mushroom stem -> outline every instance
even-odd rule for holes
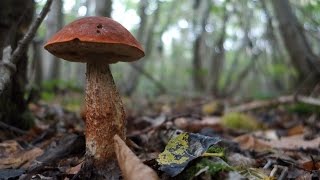
[[[87,111],[86,118],[86,152],[87,158],[90,158],[96,168],[101,169],[98,167],[105,168],[107,162],[109,162],[116,158],[114,151],[113,140],[114,135],[118,134],[121,138],[125,139],[125,114],[122,102],[116,87],[108,63],[93,63],[87,62],[86,85],[86,107]]]

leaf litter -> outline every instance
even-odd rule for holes
[[[164,98],[159,101],[149,102],[139,100],[141,105],[132,109],[129,104],[137,104],[128,99],[127,112],[127,139],[126,143],[119,138],[115,138],[118,160],[123,174],[123,178],[128,179],[135,177],[153,177],[153,179],[289,179],[318,179],[320,172],[320,138],[319,113],[311,111],[307,113],[296,110],[290,104],[290,108],[279,106],[242,112],[240,116],[228,115],[212,101],[207,104],[206,100],[196,99],[183,102],[166,102]],[[84,127],[84,122],[79,113],[71,112],[57,105],[39,104],[30,104],[32,112],[37,119],[35,127],[24,134],[16,134],[8,130],[3,130],[0,145],[0,179],[29,179],[33,178],[46,179],[71,179],[76,178],[83,165],[85,148],[83,131]],[[231,117],[231,121],[226,123],[224,117]],[[249,127],[242,124],[248,120]]]

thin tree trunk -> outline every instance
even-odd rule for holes
[[[286,58],[282,58],[284,57],[282,49],[280,45],[279,39],[277,38],[273,23],[274,20],[267,5],[268,5],[266,0],[262,0],[260,1],[262,8],[262,9],[266,17],[267,21],[266,25],[265,38],[267,38],[268,43],[271,48],[271,55],[270,60],[262,62],[260,62],[266,64],[261,66],[268,66],[268,63],[271,63],[273,66],[279,64],[283,64],[288,67],[292,66],[291,65],[290,63],[286,62]],[[279,91],[283,91],[285,88],[285,83],[282,82],[287,80],[282,76],[280,77],[276,77],[272,79],[272,83],[276,90]],[[272,68],[270,72],[268,72],[268,68],[262,68],[264,71],[266,75],[264,76],[268,77],[268,73],[272,74],[276,74],[275,69],[276,68]]]
[[[112,0],[96,0],[95,3],[96,3],[95,14],[98,16],[111,17],[112,7]]]
[[[211,79],[210,92],[215,96],[219,96],[220,92],[219,91],[219,82],[224,64],[225,56],[225,50],[223,46],[225,41],[226,35],[226,30],[227,22],[229,18],[229,15],[226,8],[228,2],[227,0],[224,4],[224,9],[223,22],[220,36],[217,42],[217,45],[213,47],[213,52],[211,60],[210,79]]]
[[[153,46],[153,42],[154,30],[158,22],[160,11],[161,1],[157,0],[157,8],[154,13],[153,16],[152,22],[146,34],[145,32],[147,28],[147,20],[148,16],[146,13],[146,9],[148,6],[148,1],[146,0],[142,0],[141,2],[140,0],[139,15],[141,20],[137,35],[137,39],[144,44],[145,48],[145,52],[146,56],[142,59],[136,62],[131,63],[135,68],[130,69],[129,73],[127,74],[126,81],[124,87],[124,94],[128,95],[129,96],[134,92],[138,85],[141,72],[137,71],[136,69],[144,70],[144,68],[146,61],[150,56],[152,52]]]
[[[196,32],[196,28],[197,24],[196,23],[196,19],[193,20],[194,34],[195,32],[196,36],[193,46],[193,54],[192,67],[193,71],[192,72],[192,76],[194,88],[195,89],[200,91],[205,89],[204,77],[203,73],[202,60],[203,58],[201,53],[204,45],[203,41],[205,37],[206,33],[205,27],[207,24],[208,19],[210,14],[212,5],[212,1],[208,0],[206,6],[206,8],[204,9],[201,21],[201,29],[200,33]],[[193,6],[196,8],[199,8],[201,4],[199,1],[197,6]]]
[[[43,41],[35,38],[32,42],[33,56],[32,55],[33,59],[31,69],[32,72],[31,75],[32,78],[31,83],[29,81],[30,88],[31,90],[29,100],[31,100],[33,102],[40,100],[40,94],[42,85],[43,77],[43,66],[42,62],[43,62],[41,54],[42,52],[42,47]]]
[[[309,76],[311,72],[317,72],[317,75],[320,71],[320,58],[315,55],[312,51],[308,42],[306,38],[302,27],[294,13],[292,9],[288,0],[272,0],[273,7],[277,20],[278,18],[280,32],[285,45],[289,55],[292,63],[298,72],[299,76],[300,82],[305,79]]]
[[[253,54],[252,55],[250,59],[250,61],[246,67],[239,73],[238,77],[239,78],[235,80],[233,85],[230,88],[225,95],[232,95],[238,90],[239,90],[242,84],[242,83],[246,78],[250,72],[250,71],[254,66],[258,58],[261,54],[261,52],[260,51]]]
[[[251,26],[251,22],[246,20],[251,16],[250,14],[252,13],[247,12],[247,9],[243,10],[246,12],[245,15],[246,18],[244,19],[240,19],[240,26],[243,26],[244,36],[238,50],[233,54],[235,54],[231,64],[231,67],[226,74],[227,76],[225,82],[221,91],[219,92],[224,92],[223,95],[224,97],[227,93],[227,91],[232,83],[233,79],[237,72],[236,70],[239,64],[239,62],[241,58],[241,54],[247,47],[252,48],[251,45],[252,44],[250,39],[249,37],[249,33]],[[242,16],[242,14],[237,14],[238,16]]]
[[[46,23],[46,28],[47,32],[46,35],[46,39],[48,39],[53,36],[56,32],[62,28],[63,24],[63,14],[62,10],[63,4],[62,0],[54,0],[52,3],[51,10],[48,14],[47,20]],[[49,62],[51,65],[49,69],[50,74],[49,75],[49,80],[58,79],[59,79],[61,71],[61,61],[56,57],[45,51],[46,59],[50,61]]]

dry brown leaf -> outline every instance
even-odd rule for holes
[[[122,172],[122,174],[125,180],[158,180],[159,178],[153,169],[142,163],[138,157],[132,152],[121,138],[117,135],[115,135],[114,138],[114,142],[115,150],[119,165]]]
[[[303,170],[304,169],[309,171],[316,170],[320,170],[320,161],[315,162],[313,161],[309,161],[302,163]]]
[[[11,168],[18,168],[20,167],[27,168],[33,160],[34,160],[39,156],[43,154],[43,150],[39,148],[34,148],[26,151],[22,151],[15,153],[14,153],[9,156],[4,158],[0,158],[0,169]]]
[[[304,127],[301,123],[300,125],[295,126],[289,129],[288,132],[288,136],[290,136],[302,134],[304,133]]]
[[[236,137],[234,140],[239,143],[241,148],[244,149],[256,150],[256,151],[269,149],[272,148],[289,150],[293,150],[301,148],[305,149],[310,148],[319,148],[320,146],[320,137],[316,138],[312,140],[305,140],[303,136],[304,135],[298,135],[286,137],[284,137],[278,140],[275,139],[271,140],[266,140],[260,139],[251,135],[241,135],[243,136]]]
[[[304,135],[296,135],[294,136],[284,137],[279,140],[272,140],[266,143],[275,148],[281,149],[285,149],[289,150],[303,148],[303,149],[312,148],[319,148],[320,146],[320,137],[316,138],[312,140],[305,140],[303,136]]]
[[[12,140],[7,140],[9,141],[5,141],[1,143],[0,144],[0,158],[3,158],[9,156],[9,155],[17,152],[22,150],[22,148],[16,141]]]
[[[76,166],[72,167],[68,169],[67,169],[66,173],[71,174],[77,174],[81,169],[83,162],[82,162]]]
[[[250,150],[262,151],[267,150],[271,148],[271,146],[264,141],[257,138],[251,135],[246,134],[235,138],[234,140],[240,144],[241,149]]]

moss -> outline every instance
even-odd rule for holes
[[[262,125],[258,123],[258,121],[253,117],[252,116],[241,113],[235,112],[225,114],[222,118],[222,124],[226,127],[234,129],[241,129],[245,130],[252,131],[262,128]]]
[[[219,158],[211,159],[205,158],[201,158],[196,162],[188,167],[184,172],[179,178],[180,179],[193,179],[197,173],[199,173],[200,170],[202,170],[206,169],[204,173],[206,173],[210,175],[210,176],[214,176],[218,173],[224,171],[230,171],[234,170],[233,168],[226,163],[221,159]]]
[[[207,153],[221,153],[224,155],[221,157],[219,157],[225,161],[227,161],[227,159],[225,155],[226,155],[226,151],[224,147],[216,146],[218,145],[214,145],[210,147],[206,152]]]

